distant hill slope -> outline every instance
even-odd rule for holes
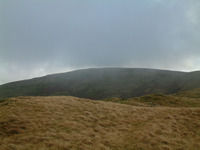
[[[181,108],[159,107],[137,107],[128,105],[99,101],[95,101],[65,96],[48,96],[46,97],[23,97],[11,98],[0,102],[0,150],[6,150],[15,149],[19,150],[36,149],[62,150],[66,149],[75,150],[133,150],[133,149],[140,150],[200,150],[200,108]]]
[[[113,97],[127,98],[140,96],[149,94],[158,93],[171,94],[191,89],[200,88],[200,72],[192,72],[188,73],[182,72],[170,71],[151,69],[145,69],[123,68],[100,68],[98,69],[86,69],[69,72],[65,73],[55,74],[33,79],[15,82],[10,83],[6,84],[0,86],[0,98],[18,96],[31,96],[54,95],[68,95],[85,98],[98,99],[102,99],[106,98]]]
[[[175,96],[180,97],[194,98],[199,98],[200,100],[200,88],[196,89],[180,92],[173,95]]]
[[[200,107],[200,97],[198,98],[196,98],[192,97],[192,93],[189,94],[191,95],[186,95],[186,97],[183,97],[183,95],[179,96],[181,95],[176,96],[176,94],[174,95],[169,95],[159,94],[159,93],[157,94],[147,95],[139,97],[137,97],[126,99],[125,100],[120,98],[112,98],[104,99],[103,101],[109,102],[113,102],[130,105],[136,106],[151,107],[156,107],[160,106],[165,107],[177,107],[175,108],[182,107]],[[188,92],[184,92],[185,94]],[[188,97],[189,96],[191,97]]]

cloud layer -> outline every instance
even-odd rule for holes
[[[7,0],[1,0],[0,3],[0,66],[0,84],[15,80],[34,77],[51,73],[67,71],[81,68],[94,67],[137,67],[154,68],[178,70],[196,70],[200,68],[200,0],[138,0],[83,0],[85,1],[77,0],[21,0],[17,1]]]

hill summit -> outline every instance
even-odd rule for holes
[[[83,98],[98,99],[103,99],[112,97],[125,98],[135,97],[150,94],[158,93],[169,94],[173,94],[178,92],[182,92],[188,90],[192,90],[200,87],[200,71],[192,72],[184,72],[161,70],[153,69],[131,68],[93,68],[89,69],[86,69],[63,73],[49,75],[42,77],[26,80],[14,82],[6,84],[0,86],[0,97],[2,98],[20,96],[55,96],[59,95],[74,96]]]

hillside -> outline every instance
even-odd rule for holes
[[[0,97],[3,98],[7,97],[24,96],[35,96],[66,95],[80,97],[84,98],[99,99],[109,98],[114,97],[125,98],[136,97],[156,93],[173,94],[178,92],[200,88],[200,72],[190,72],[188,73],[184,72],[168,71],[164,70],[148,69],[121,68],[101,68],[99,69],[87,69],[58,74],[55,74],[33,79],[21,81],[5,84],[0,86]]]
[[[130,98],[126,99],[116,98],[112,98],[104,99],[103,101],[109,102],[113,102],[130,105],[136,106],[153,107],[159,106],[170,107],[200,107],[200,97],[196,98],[194,97],[197,95],[192,96],[192,92],[191,91],[185,92],[183,92],[185,96],[185,97],[180,93],[172,95],[157,94],[147,95],[139,97]],[[192,91],[196,91],[196,93],[200,92],[200,90],[194,90]],[[186,97],[189,96],[191,97]],[[186,94],[187,93],[189,94]]]
[[[120,150],[124,149],[129,150],[134,149],[149,150],[158,149],[162,150],[185,149],[189,150],[200,149],[200,108],[181,108],[159,107],[138,107],[115,103],[89,100],[72,97],[66,97],[62,96],[58,97],[53,96],[49,97],[25,97],[11,98],[0,102],[0,150],[13,149],[64,149],[86,149],[90,150],[111,149]]]
[[[173,95],[175,96],[180,97],[194,98],[200,98],[200,88],[196,89],[180,92]]]

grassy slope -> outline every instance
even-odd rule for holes
[[[194,98],[195,96],[190,95],[195,92],[193,92],[187,91],[189,92],[182,92],[184,93],[183,95],[181,91],[181,93],[173,95],[155,94],[142,96],[140,97],[125,99],[125,100],[118,98],[114,98],[104,99],[104,101],[121,103],[122,104],[126,104],[136,106],[149,106],[153,107],[156,106],[173,107],[200,107],[200,97],[198,98]],[[195,90],[197,94],[200,91],[196,90]],[[185,97],[182,96],[184,95]],[[188,97],[189,95],[190,97]],[[177,95],[179,96],[176,96]]]
[[[138,107],[108,102],[94,101],[72,97],[19,97],[17,98],[12,98],[0,103],[0,149],[4,150],[5,149],[53,149],[108,149],[149,149],[184,149],[191,150],[200,149],[200,108],[180,108],[158,107]]]
[[[200,88],[196,89],[195,89],[187,91],[181,92],[174,94],[174,96],[181,97],[194,98],[200,98]]]
[[[59,74],[56,74],[34,79],[16,82],[3,85],[0,86],[0,97],[26,96],[47,95],[69,95],[79,97],[95,99],[100,99],[112,97],[119,97],[126,98],[139,96],[148,94],[157,93],[163,93],[168,94],[183,90],[192,89],[200,86],[200,82],[196,81],[199,79],[200,81],[200,73],[186,73],[180,72],[159,70],[151,69],[117,68],[103,68],[99,69],[88,69]],[[192,76],[192,78],[189,77]]]

